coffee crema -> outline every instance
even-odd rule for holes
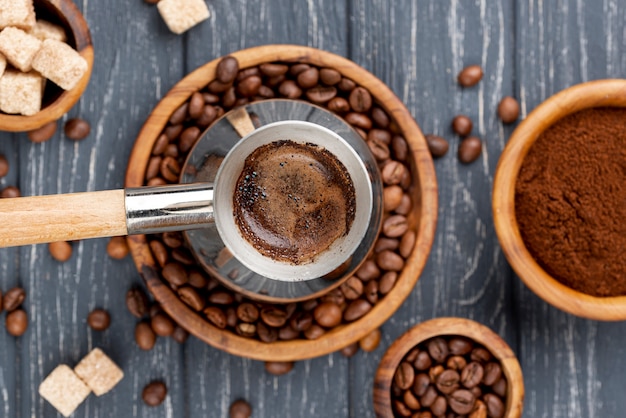
[[[302,144],[289,140],[280,140],[259,147],[246,158],[243,169],[237,181],[233,197],[234,217],[243,237],[262,254],[275,260],[297,264],[312,262],[318,254],[328,249],[338,238],[347,235],[354,220],[356,207],[355,188],[346,167],[330,152],[313,144]]]

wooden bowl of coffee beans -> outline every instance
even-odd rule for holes
[[[370,254],[357,270],[342,285],[312,299],[289,303],[259,302],[229,288],[197,265],[181,234],[176,232],[150,236],[129,236],[128,241],[134,261],[149,290],[171,318],[197,337],[211,345],[235,355],[266,361],[273,365],[320,356],[351,346],[365,337],[379,335],[378,327],[395,312],[414,287],[426,262],[433,240],[437,214],[437,186],[433,163],[424,137],[407,109],[385,84],[356,64],[340,56],[309,47],[289,45],[266,45],[236,52],[203,65],[179,82],[156,107],[142,128],[130,157],[126,178],[126,187],[179,182],[178,176],[172,174],[172,168],[181,167],[189,150],[205,130],[223,115],[243,104],[273,98],[307,101],[342,116],[364,139],[375,157],[382,174],[384,190],[384,214],[380,233]]]
[[[626,198],[623,144],[626,139],[626,80],[599,80],[573,86],[558,93],[544,101],[516,128],[500,158],[495,175],[493,195],[493,213],[496,232],[506,258],[522,281],[543,300],[566,312],[591,319],[613,321],[626,319],[626,263],[622,260],[626,246]]]
[[[92,71],[94,56],[93,46],[87,22],[71,0],[32,0],[34,11],[30,7],[29,1],[14,2],[13,7],[26,9],[16,11],[15,16],[29,15],[26,20],[8,22],[9,26],[0,37],[0,51],[6,57],[7,65],[0,79],[0,130],[11,131],[28,131],[37,129],[60,118],[78,101],[87,86]],[[20,44],[20,51],[14,48],[15,44]]]
[[[432,319],[417,325],[404,334],[391,345],[381,360],[374,380],[374,409],[378,417],[422,417],[457,416],[505,418],[520,417],[523,409],[524,387],[521,369],[517,359],[505,341],[487,327],[469,319],[451,317]]]

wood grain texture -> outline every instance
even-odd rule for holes
[[[524,417],[619,417],[625,409],[624,382],[626,325],[579,319],[553,308],[534,295],[512,273],[496,241],[490,207],[491,189],[496,162],[514,126],[501,126],[494,112],[500,97],[510,94],[520,99],[523,117],[551,94],[581,81],[626,75],[626,0],[504,0],[396,0],[261,0],[257,2],[206,0],[213,16],[179,37],[170,33],[154,7],[140,0],[75,0],[90,26],[94,47],[94,72],[82,98],[60,121],[56,135],[47,143],[31,144],[24,134],[0,133],[0,153],[7,155],[12,169],[0,186],[18,185],[25,196],[122,188],[130,149],[144,121],[159,99],[186,74],[208,61],[243,48],[274,43],[293,43],[320,48],[352,59],[382,79],[407,106],[425,133],[436,133],[450,139],[451,151],[436,163],[440,195],[439,222],[434,246],[424,273],[410,297],[384,326],[381,345],[371,353],[360,352],[349,360],[337,354],[297,363],[291,373],[278,377],[267,375],[261,362],[236,358],[192,338],[182,347],[169,339],[159,339],[155,350],[143,353],[133,343],[134,318],[124,310],[124,294],[131,285],[141,283],[131,259],[113,260],[106,255],[106,239],[76,242],[72,259],[62,265],[52,259],[44,245],[0,249],[0,290],[20,284],[29,292],[24,306],[31,320],[29,332],[17,339],[0,330],[0,417],[58,417],[53,408],[39,397],[36,389],[45,375],[61,362],[73,365],[93,347],[99,346],[121,366],[126,376],[114,391],[100,398],[92,396],[76,411],[75,417],[225,417],[231,401],[242,396],[250,401],[256,417],[374,417],[371,394],[374,373],[386,348],[411,326],[429,318],[450,315],[473,318],[500,333],[520,359],[526,387]],[[459,165],[455,155],[458,142],[448,124],[457,113],[469,114],[486,146],[479,160],[468,166]],[[145,407],[140,398],[141,388],[153,378],[165,379],[170,391],[166,403],[156,408]],[[92,124],[92,134],[82,142],[70,142],[61,131],[67,118],[81,116]],[[480,63],[486,71],[482,83],[470,89],[459,89],[454,78],[463,65]],[[98,305],[112,312],[112,328],[102,333],[90,331],[84,322],[89,311]]]

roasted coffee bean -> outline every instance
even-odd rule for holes
[[[443,371],[442,373],[437,376],[436,386],[439,391],[444,394],[450,394],[459,387],[460,377],[459,373],[457,371],[448,369]]]
[[[477,137],[473,136],[462,140],[459,146],[458,151],[458,158],[461,163],[468,164],[478,159],[481,154],[482,150],[482,141]]]
[[[398,276],[397,272],[390,271],[385,273],[380,279],[378,285],[378,290],[381,295],[385,295],[389,293],[393,288],[397,280]]]
[[[205,304],[205,300],[193,287],[189,286],[183,286],[178,288],[177,292],[180,299],[189,306],[196,311],[200,311],[204,308]]]
[[[166,337],[172,335],[175,327],[174,323],[168,315],[163,312],[159,312],[151,318],[151,326],[155,334],[159,336]]]
[[[432,412],[435,416],[440,416],[444,415],[447,409],[447,403],[446,398],[442,396],[438,396],[430,407],[430,408]]]
[[[474,347],[472,341],[464,337],[453,337],[448,341],[448,345],[450,353],[454,355],[465,355],[471,352]]]
[[[405,390],[402,396],[403,404],[413,411],[419,410],[421,406],[417,397],[413,394],[411,390]]]
[[[147,179],[151,179],[156,177],[159,175],[160,167],[162,161],[162,157],[160,156],[152,156],[148,162],[148,163],[146,171],[146,177]]]
[[[242,399],[238,399],[230,405],[229,412],[229,418],[250,418],[252,414],[252,409],[248,402]]]
[[[256,334],[256,325],[248,323],[239,323],[236,327],[236,331],[239,335],[250,338],[255,336]]]
[[[372,105],[372,99],[371,95],[368,90],[362,87],[357,87],[353,90],[352,90],[349,96],[349,102],[351,107],[355,112],[364,113],[369,111]]]
[[[30,141],[34,143],[40,143],[45,142],[51,139],[56,131],[57,125],[57,121],[53,121],[48,123],[47,123],[42,126],[41,127],[31,131],[29,131],[27,135]]]
[[[379,330],[378,328],[373,330],[365,336],[359,340],[359,347],[365,352],[371,352],[375,350],[378,346],[380,342],[381,336],[380,328]]]
[[[519,104],[515,98],[509,96],[505,96],[500,102],[498,106],[498,114],[503,123],[513,123],[518,119],[520,110]]]
[[[149,243],[152,254],[161,268],[167,263],[169,255],[167,250],[163,242],[157,240],[153,240]]]
[[[398,400],[394,400],[393,407],[395,413],[394,416],[405,417],[411,417],[412,413],[412,411],[402,402]]]
[[[373,260],[366,260],[356,272],[355,275],[360,279],[365,282],[367,282],[377,278],[380,276],[380,270],[376,264]]]
[[[377,161],[387,161],[390,157],[390,151],[388,145],[381,141],[374,138],[366,142],[371,152]]]
[[[492,355],[489,351],[482,347],[477,347],[471,350],[470,356],[471,360],[478,362],[482,364],[486,363],[492,359]]]
[[[142,318],[147,314],[148,308],[148,299],[145,293],[142,289],[136,287],[128,290],[126,296],[126,305],[129,312],[134,316],[138,318]]]
[[[8,313],[20,307],[25,299],[26,297],[26,293],[24,289],[20,287],[14,287],[5,293],[2,299],[2,304],[4,308]]]
[[[340,351],[343,356],[349,358],[353,356],[357,353],[359,348],[359,344],[355,342],[341,349]]]
[[[235,308],[230,307],[228,308],[227,308],[225,312],[226,314],[226,322],[229,327],[234,328],[237,324],[238,319],[237,317]]]
[[[483,76],[483,72],[482,68],[478,65],[471,65],[462,69],[457,76],[457,80],[459,84],[463,87],[471,87],[477,84],[481,80]]]
[[[409,388],[413,386],[414,381],[415,377],[415,372],[413,366],[407,362],[401,362],[396,371],[394,377],[394,382],[399,388],[404,390]]]
[[[344,118],[348,123],[362,129],[367,130],[371,129],[372,123],[368,116],[362,113],[352,112],[347,113]]]
[[[390,238],[396,238],[401,236],[406,233],[409,227],[408,221],[406,217],[401,215],[394,215],[389,217],[383,222],[382,231],[384,235]]]
[[[264,63],[259,66],[260,72],[269,77],[273,77],[282,75],[286,74],[289,69],[287,65],[282,64],[268,63]]]
[[[313,324],[303,333],[306,339],[310,340],[314,340],[320,338],[325,332],[324,328],[316,324]]]
[[[183,129],[183,125],[181,124],[175,124],[177,125],[172,125],[165,128],[164,132],[167,137],[171,141],[175,140],[179,136]],[[175,144],[169,144],[172,145],[175,149]],[[176,154],[178,154],[178,150],[176,148]]]
[[[270,327],[260,321],[256,323],[256,331],[258,336],[261,341],[266,343],[270,343],[274,342],[278,340],[278,329]]]
[[[237,96],[236,92],[235,87],[232,86],[228,89],[227,89],[222,99],[223,106],[228,109],[229,108],[231,108],[235,106],[237,100]]]
[[[318,305],[319,304],[317,300],[315,299],[310,299],[303,302],[302,302],[301,306],[302,310],[307,311],[313,311]]]
[[[424,373],[420,373],[415,376],[414,383],[412,389],[415,394],[420,397],[424,395],[429,387],[430,383],[430,379],[428,375]]]
[[[195,144],[200,136],[201,132],[197,126],[191,126],[182,131],[178,141],[179,145],[179,149],[183,152],[188,152]]]
[[[207,105],[203,107],[202,113],[196,122],[199,126],[204,128],[208,126],[216,120],[217,116],[217,112],[214,106],[210,105]]]
[[[239,64],[237,59],[231,56],[227,56],[220,60],[217,66],[215,75],[217,80],[221,83],[227,84],[233,82],[237,76],[239,69]]]
[[[438,376],[445,370],[443,366],[441,364],[437,364],[429,369],[428,373],[430,380],[432,383],[436,383]]]
[[[206,288],[208,282],[207,279],[204,274],[196,270],[192,270],[188,272],[188,284],[196,288],[197,289],[202,289]]]
[[[0,154],[0,177],[3,177],[7,175],[9,171],[9,165],[8,161],[5,156]]]
[[[225,329],[227,325],[227,321],[226,314],[220,308],[213,306],[209,306],[204,309],[203,312],[209,321],[215,326],[220,329]]]
[[[380,108],[378,107],[373,107],[371,113],[371,115],[372,119],[376,126],[385,129],[389,127],[390,121],[388,116],[386,112]]]
[[[203,97],[202,93],[198,92],[194,92],[191,96],[188,103],[188,114],[190,118],[194,119],[198,119],[202,114],[204,109],[205,103],[204,97]],[[170,121],[171,123],[171,118]]]
[[[48,248],[51,255],[54,259],[60,262],[65,262],[69,260],[72,254],[72,245],[68,242],[62,241],[57,242],[53,242],[48,244]]]
[[[416,369],[421,371],[426,370],[430,368],[432,364],[432,360],[427,351],[420,351],[417,356],[416,361],[415,359],[414,365]]]
[[[452,123],[452,128],[455,133],[462,137],[466,137],[471,133],[473,126],[472,120],[468,116],[464,115],[458,115],[453,118]]]
[[[266,80],[266,85],[270,88],[275,88],[275,87],[280,85],[281,84],[287,79],[285,75],[279,75],[277,76],[271,77]]]
[[[253,323],[258,319],[259,315],[259,310],[254,304],[246,302],[239,305],[236,310],[238,319],[244,322]]]
[[[386,250],[396,250],[399,246],[399,240],[393,238],[379,237],[375,244],[374,251],[375,253],[379,253]]]
[[[390,212],[396,209],[400,204],[402,200],[403,192],[402,187],[395,185],[393,186],[388,186],[383,189],[383,202],[384,210]]]
[[[356,299],[349,304],[344,312],[343,318],[347,322],[351,322],[356,320],[362,317],[366,314],[371,310],[372,306],[369,302],[363,299]]]
[[[272,327],[279,328],[285,324],[287,320],[287,315],[286,311],[276,306],[269,305],[261,309],[260,315],[263,322],[268,325]]]
[[[408,169],[401,163],[397,161],[391,160],[382,168],[381,177],[385,185],[396,185],[400,183],[405,175],[408,173]]]
[[[312,102],[318,104],[322,104],[328,102],[333,99],[337,95],[337,91],[335,87],[320,86],[316,86],[306,91],[306,97]]]
[[[234,301],[233,295],[231,293],[224,291],[218,290],[209,294],[208,299],[210,303],[221,305],[231,305]]]
[[[21,195],[20,189],[14,186],[6,186],[0,193],[0,198],[13,198],[20,197]]]
[[[181,105],[173,112],[168,121],[171,125],[178,125],[185,121],[186,118],[188,113],[188,109],[190,104],[189,102],[186,102]]]
[[[482,366],[478,362],[472,361],[465,366],[462,370],[461,375],[461,382],[464,387],[470,389],[476,386],[481,383],[484,374],[484,370]]]
[[[367,141],[377,141],[386,145],[390,145],[391,143],[391,135],[388,131],[380,129],[372,129],[368,132],[367,137],[366,136]]]
[[[301,72],[297,76],[297,83],[300,87],[304,89],[308,89],[313,87],[317,85],[319,80],[319,71],[316,67],[311,67]]]
[[[107,329],[110,325],[110,314],[106,310],[102,309],[94,309],[88,314],[87,321],[89,327],[96,331],[103,331]]]
[[[340,286],[340,288],[346,299],[353,300],[359,298],[363,293],[363,284],[361,280],[354,276],[352,276],[345,282]]]
[[[279,329],[278,336],[280,340],[292,340],[299,337],[300,333],[300,332],[287,325],[287,326],[282,327]]]
[[[119,260],[125,258],[129,252],[129,248],[126,241],[125,237],[118,236],[116,237],[112,237],[109,241],[107,245],[107,253],[111,258]]]
[[[135,339],[136,343],[140,349],[145,350],[150,350],[154,347],[156,340],[156,335],[148,322],[142,321],[136,324],[135,331]]]
[[[343,77],[338,84],[338,88],[343,91],[349,91],[353,90],[356,86],[355,82],[347,78]]]
[[[504,416],[504,412],[505,410],[504,405],[501,399],[497,396],[493,394],[485,394],[484,397],[484,401],[486,405],[488,414],[489,417],[500,418]]]
[[[274,98],[275,94],[273,90],[269,87],[264,85],[261,85],[258,92],[257,93],[258,96],[262,98]]]
[[[449,395],[448,402],[450,407],[455,413],[463,415],[470,413],[474,407],[475,399],[474,395],[469,391],[464,389],[460,389],[455,391]]]
[[[283,375],[289,372],[293,369],[294,363],[292,362],[271,362],[267,361],[265,364],[265,370],[269,373],[273,375]]]
[[[73,118],[68,120],[65,124],[64,128],[64,132],[67,138],[74,140],[81,140],[85,138],[89,135],[90,131],[90,124],[85,120],[78,118]]]
[[[402,198],[400,205],[396,208],[394,212],[397,214],[405,216],[409,214],[411,211],[413,206],[412,203],[411,197],[407,194],[405,193]]]
[[[431,154],[434,158],[438,158],[443,157],[447,153],[449,148],[449,144],[447,140],[440,136],[432,134],[429,134],[425,136],[429,150]]]
[[[290,322],[290,326],[295,330],[300,332],[305,331],[313,324],[313,315],[309,312],[304,312],[295,312],[293,316],[291,317]]]
[[[302,95],[302,91],[295,81],[291,80],[286,80],[279,85],[278,92],[284,97],[291,99],[297,99]]]
[[[301,73],[307,70],[312,67],[308,64],[304,63],[298,63],[291,65],[291,66],[289,70],[289,74],[293,76],[297,76]]]
[[[417,238],[415,230],[408,230],[402,237],[400,241],[399,250],[400,255],[404,258],[408,258],[412,252]]]
[[[167,395],[167,387],[163,382],[159,381],[154,381],[147,384],[144,388],[142,392],[142,398],[145,404],[149,406],[154,407],[160,405],[165,399]]]
[[[327,328],[331,328],[336,326],[340,324],[342,319],[342,313],[341,308],[337,305],[333,303],[322,303],[315,308],[313,316],[316,322],[320,325]]]
[[[450,356],[447,360],[446,365],[449,369],[454,370],[460,371],[461,370],[467,365],[467,360],[463,357],[459,355],[452,355],[454,356]]]
[[[490,386],[494,384],[499,381],[502,375],[502,370],[499,363],[492,362],[488,362],[484,367],[484,374],[482,383],[485,385]]]
[[[150,318],[152,318],[156,315],[163,312],[163,311],[159,303],[158,302],[154,302],[149,308],[148,313]]]
[[[254,75],[246,78],[240,82],[237,86],[237,93],[244,97],[251,97],[257,95],[262,84],[261,76]]]
[[[438,397],[438,394],[436,390],[433,386],[429,385],[426,390],[424,394],[419,398],[419,401],[423,408],[424,407],[430,407]]]
[[[349,111],[350,110],[350,106],[347,100],[341,97],[335,97],[328,102],[327,107],[330,111],[340,114],[342,114]]]
[[[185,343],[189,336],[189,334],[185,329],[178,325],[177,324],[172,335],[173,339],[180,344],[181,344]]]
[[[23,309],[16,309],[12,311],[7,313],[5,320],[5,325],[7,332],[11,335],[18,337],[24,334],[28,327],[28,317],[26,313]]]
[[[147,183],[148,186],[158,186],[168,184],[165,180],[160,177],[155,177],[150,180]]]
[[[160,164],[159,171],[160,175],[166,180],[170,182],[177,182],[179,177],[181,168],[180,165],[176,159],[170,156],[163,158]]]
[[[503,375],[492,387],[493,391],[499,396],[501,397],[505,397],[507,392],[507,386],[506,379]]]
[[[478,399],[477,399],[474,405],[474,407],[468,418],[487,418],[487,408],[484,402]]]
[[[386,250],[381,252],[376,255],[376,262],[381,269],[389,271],[394,271],[398,272],[402,270],[404,266],[405,261],[401,256],[390,250]]]
[[[246,79],[253,76],[261,76],[262,74],[260,71],[258,67],[249,67],[238,72],[236,79],[237,82],[241,82]]]
[[[183,265],[175,261],[167,263],[163,268],[161,273],[163,277],[170,283],[176,286],[181,286],[187,283],[188,277],[186,270]]]
[[[480,398],[482,395],[482,391],[480,387],[481,386],[475,386],[469,390],[474,395],[476,399]]]
[[[364,294],[366,299],[373,305],[375,305],[378,301],[378,282],[374,280],[368,282],[364,289]]]

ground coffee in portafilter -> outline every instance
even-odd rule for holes
[[[235,220],[244,238],[262,254],[275,260],[299,264],[311,263],[316,256],[330,247],[336,240],[349,232],[355,213],[355,189],[349,174],[344,165],[331,152],[311,144],[303,144],[288,140],[281,140],[264,145],[256,149],[247,157],[235,187],[233,202]]]
[[[412,180],[411,151],[394,120],[378,105],[367,89],[361,87],[333,68],[321,68],[305,63],[270,62],[239,70],[237,65],[217,66],[223,82],[215,80],[195,93],[175,111],[155,142],[145,175],[145,185],[174,183],[179,180],[171,172],[180,168],[199,133],[232,108],[246,103],[273,98],[305,100],[324,107],[344,118],[363,138],[377,161],[384,187],[383,194],[384,206],[383,227],[370,256],[347,282],[319,298],[303,302],[286,304],[266,304],[252,301],[226,288],[197,265],[181,234],[176,232],[148,236],[150,249],[164,281],[189,307],[197,312],[216,328],[267,343],[298,339],[316,339],[336,327],[362,318],[393,289],[418,237],[408,218],[414,206],[411,197]],[[146,350],[153,346],[155,337],[149,323],[139,322],[143,332],[137,333]],[[268,373],[281,374],[290,370],[293,363],[271,363],[266,364]],[[366,347],[375,346],[370,340]],[[345,354],[355,353],[353,348]]]

